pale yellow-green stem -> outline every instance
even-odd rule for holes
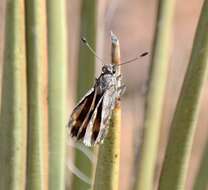
[[[155,166],[157,157],[158,149],[158,144],[161,125],[162,112],[163,108],[163,103],[165,95],[165,90],[167,78],[171,44],[171,36],[173,15],[174,5],[174,0],[159,0],[157,17],[155,33],[151,63],[151,68],[149,86],[148,94],[147,99],[147,107],[145,115],[144,128],[144,141],[141,147],[141,159],[139,163],[137,168],[138,172],[133,189],[136,190],[152,190],[153,186],[155,170]]]
[[[159,190],[185,190],[185,181],[187,176],[188,166],[189,161],[193,142],[193,138],[195,133],[199,110],[200,104],[200,100],[205,81],[207,77],[208,69],[208,6],[208,0],[205,0],[204,2],[196,32],[194,41],[190,60],[180,95],[176,108],[171,127],[169,138],[162,170],[159,183]]]
[[[25,189],[26,179],[26,153],[27,131],[27,106],[26,83],[26,66],[25,43],[25,15],[24,0],[14,0],[10,1],[6,1],[5,39],[4,56],[3,72],[2,83],[2,99],[0,119],[0,151],[1,149],[0,158],[0,189],[5,190],[14,190]]]
[[[48,50],[49,72],[49,87],[48,92],[49,110],[48,115],[49,113],[49,190],[65,190],[65,185],[66,149],[66,134],[67,116],[66,111],[67,107],[66,101],[67,97],[67,69],[68,71],[67,62],[67,50],[66,11],[66,0],[47,0],[48,31]]]
[[[27,88],[28,96],[28,144],[27,148],[28,152],[27,159],[27,184],[26,188],[32,190],[43,190],[48,189],[48,100],[47,102],[48,94],[48,71],[47,51],[46,12],[46,0],[27,0],[25,5],[26,15],[26,30],[27,62],[27,78],[28,90]]]
[[[119,176],[120,144],[120,137],[121,117],[121,113],[120,100],[117,100],[115,108],[113,112],[109,128],[108,134],[105,140],[104,139],[104,144],[101,144],[99,148],[98,158],[94,184],[94,190],[118,190],[119,188]],[[118,39],[112,32],[112,64],[119,64],[120,62],[120,48]],[[120,74],[120,69],[119,72]]]
[[[77,96],[76,101],[80,100],[84,95],[93,85],[95,78],[95,56],[82,44],[81,46],[80,44],[79,55],[79,61],[77,71]],[[96,19],[97,1],[95,0],[82,0],[81,3],[81,7],[80,34],[81,32],[80,37],[84,36],[92,47],[95,49],[96,39]],[[85,154],[76,149],[75,150],[75,154],[74,163],[77,168],[89,178],[92,179],[93,169],[93,165],[89,159],[85,156]],[[72,180],[72,184],[71,189],[81,190],[84,189],[89,189],[90,185],[81,180],[80,178],[74,175]],[[92,148],[89,149],[92,150]]]
[[[202,156],[199,167],[196,177],[193,188],[193,190],[206,190],[208,187],[208,175],[207,171],[208,167],[208,138],[202,155]]]

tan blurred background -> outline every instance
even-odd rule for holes
[[[151,46],[153,38],[154,28],[154,22],[156,18],[156,10],[157,0],[114,0],[110,1],[104,0],[98,0],[97,35],[97,54],[109,62],[110,58],[110,43],[109,34],[110,30],[117,34],[120,40],[121,46],[121,55],[123,61],[134,57],[139,53],[146,51],[150,51],[150,56],[133,63],[123,66],[122,71],[124,78],[124,82],[127,86],[127,90],[122,100],[123,111],[122,116],[121,159],[120,182],[120,189],[125,190],[129,188],[129,184],[133,179],[132,173],[134,160],[133,155],[139,147],[135,145],[140,141],[142,134],[142,128],[145,106],[145,98],[147,87],[149,63],[151,54]],[[167,138],[167,134],[175,106],[188,62],[191,51],[194,33],[199,16],[202,0],[178,0],[176,1],[172,35],[172,49],[170,54],[169,71],[167,86],[166,97],[164,105],[163,119],[162,123],[160,149],[158,155],[158,165],[156,173],[160,173],[160,167],[163,157],[165,145]],[[79,24],[80,0],[69,0],[67,3],[67,10],[69,37],[69,87],[70,91],[69,96],[69,113],[74,105],[75,93],[74,88],[76,84],[76,78],[77,50],[79,47]],[[206,88],[204,92],[199,120],[189,169],[190,170],[187,182],[187,190],[191,189],[194,177],[207,135],[208,117],[207,118],[208,106],[207,98],[208,94],[208,84],[206,84]],[[0,74],[3,61],[2,57],[3,47],[3,41],[5,4],[5,0],[0,0]],[[97,76],[100,71],[100,66],[97,62]],[[157,182],[157,175],[156,176],[156,184]]]

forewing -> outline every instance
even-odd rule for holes
[[[68,126],[70,130],[71,136],[77,136],[78,132],[84,121],[87,115],[88,114],[91,107],[92,102],[94,97],[95,92],[94,88],[93,88],[88,91],[88,92],[79,102],[72,112],[68,125]]]
[[[101,120],[98,134],[96,136],[95,140],[95,144],[97,144],[103,141],[103,140],[107,134],[109,126],[109,121],[111,117],[112,113],[112,109],[113,110],[115,106],[115,102],[117,97],[117,92],[114,85],[109,89],[105,91],[102,103],[102,105]]]
[[[91,118],[86,129],[86,132],[84,136],[83,142],[86,146],[90,146],[94,144],[96,138],[99,132],[100,127],[101,123],[102,107],[103,100],[104,96],[101,96],[97,104],[95,109],[94,110]]]
[[[91,103],[90,108],[88,111],[88,112],[85,117],[84,120],[81,125],[78,132],[77,137],[78,140],[82,139],[84,137],[86,130],[87,127],[89,122],[91,119],[95,108],[99,100],[99,96],[97,94],[97,88],[95,88],[94,93],[94,95]]]

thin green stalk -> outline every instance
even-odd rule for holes
[[[2,99],[0,121],[0,151],[1,149],[0,158],[0,189],[4,190],[14,190],[25,189],[26,169],[26,153],[27,131],[27,108],[26,85],[26,66],[25,43],[25,19],[24,0],[13,0],[11,1],[6,1],[6,16],[4,58],[3,72],[2,83]]]
[[[95,77],[94,78],[95,66],[95,58],[93,54],[83,45],[81,45],[79,52],[79,62],[77,76],[78,76],[77,89],[77,100],[81,100],[80,99],[87,91],[89,89],[92,87]],[[84,36],[93,48],[95,49],[96,31],[96,0],[83,0],[82,2],[81,15],[81,24],[80,28],[81,32],[81,36]],[[92,164],[84,154],[78,150],[75,149],[75,159],[74,163],[77,168],[90,178],[92,177],[93,169],[93,168]],[[81,190],[90,188],[90,186],[84,182],[79,178],[77,176],[73,176],[71,189]]]
[[[109,128],[108,135],[105,140],[104,144],[100,145],[98,156],[98,160],[96,169],[94,185],[94,190],[118,190],[119,188],[119,177],[120,145],[120,137],[121,117],[121,113],[120,100],[117,100],[115,108],[112,115],[111,122]],[[112,46],[112,63],[115,64],[119,64],[120,62],[120,49],[119,42],[116,36],[112,34]],[[117,39],[116,43],[115,44],[114,40]],[[120,74],[120,69],[119,72]]]
[[[65,190],[65,170],[66,162],[65,164],[66,150],[66,126],[67,122],[66,107],[67,73],[67,40],[66,33],[67,35],[66,26],[66,4],[65,0],[48,0],[47,3],[48,29],[48,42],[49,76],[49,139],[49,190]]]
[[[163,166],[162,171],[160,178],[159,187],[160,190],[181,190],[185,189],[185,180],[187,175],[188,163],[190,157],[193,140],[196,128],[196,122],[198,118],[200,98],[202,93],[203,85],[207,76],[208,68],[208,33],[207,35],[208,27],[208,0],[205,0],[203,6],[197,29],[194,40],[192,52],[189,65],[186,73],[185,78],[180,96],[178,101],[175,113],[171,126],[170,134]]]
[[[207,190],[208,186],[208,172],[207,174],[208,170],[208,138],[207,140],[204,151],[203,152],[202,157],[200,163],[200,164],[196,177],[195,182],[193,188],[193,190]]]
[[[171,44],[171,36],[173,15],[174,5],[174,0],[160,0],[158,5],[158,9],[156,25],[155,38],[153,46],[153,53],[151,63],[151,70],[150,77],[149,90],[147,98],[147,107],[145,115],[144,128],[144,141],[141,147],[141,160],[137,167],[138,172],[138,176],[136,176],[136,180],[133,189],[144,190],[152,190],[153,188],[154,177],[155,165],[157,157],[158,145],[162,114],[164,97],[168,71],[168,65],[170,54],[169,55]]]
[[[34,190],[48,189],[48,117],[47,88],[48,83],[47,68],[48,66],[47,61],[46,18],[46,2],[43,0],[27,0],[25,9],[26,11],[26,22],[27,56],[27,70],[28,92],[28,144],[27,151],[28,149],[27,164],[27,189]]]

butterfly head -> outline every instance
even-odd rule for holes
[[[103,66],[102,69],[102,73],[107,74],[115,74],[117,69],[116,70],[116,66],[112,64],[107,64]]]

